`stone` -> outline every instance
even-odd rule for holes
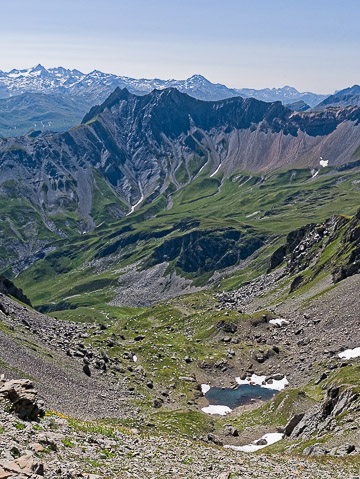
[[[345,444],[336,449],[336,455],[344,456],[350,454],[354,451],[355,451],[355,445],[351,444]]]
[[[21,474],[29,476],[36,474],[40,476],[44,476],[44,468],[42,463],[39,463],[35,457],[28,454],[22,456],[18,458],[13,461],[3,461],[2,466],[5,471],[10,471],[17,474]]]
[[[83,372],[89,377],[91,376],[91,372],[90,368],[88,364],[84,364],[83,367]]]
[[[101,353],[102,359],[103,359],[105,363],[108,363],[109,362],[109,358],[106,352],[107,351],[102,350]]]
[[[156,408],[161,408],[163,404],[163,400],[160,398],[155,398],[153,402],[153,407]]]
[[[327,378],[327,375],[324,371],[316,381],[315,380],[315,385],[319,385],[323,380]]]
[[[12,472],[6,471],[0,467],[0,479],[5,479],[13,477],[13,473]]]
[[[39,453],[44,451],[46,449],[39,443],[33,443],[29,445],[30,449],[34,451],[35,453]]]
[[[238,431],[235,427],[231,426],[230,426],[226,428],[225,433],[225,434],[229,436],[238,437],[239,435]]]
[[[258,440],[254,443],[257,445],[267,445],[267,440],[263,438]]]
[[[290,420],[285,427],[284,432],[285,436],[290,436],[293,431],[303,418],[304,417],[304,413],[299,413],[301,414],[296,414],[292,416]]]
[[[217,479],[230,479],[231,475],[231,473],[229,472],[224,472],[220,474]]]
[[[37,391],[35,390],[31,381],[27,379],[19,379],[21,380],[0,381],[0,399],[3,398],[11,403],[11,407],[21,419],[37,420],[39,417],[43,417],[45,413],[41,403],[36,401],[37,395]]]
[[[182,376],[178,378],[180,379],[179,380],[185,381],[188,382],[196,382],[196,379],[190,376]]]
[[[222,446],[223,446],[223,443],[220,438],[216,435],[212,433],[208,433],[207,437],[210,442],[212,442],[217,445]]]

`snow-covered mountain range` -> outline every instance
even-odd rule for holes
[[[95,105],[100,104],[118,87],[137,95],[145,95],[155,89],[160,90],[173,87],[195,98],[207,101],[214,101],[239,96],[246,98],[251,97],[267,102],[280,101],[284,104],[296,104],[292,109],[297,109],[298,102],[311,106],[316,105],[325,99],[327,95],[320,95],[309,92],[298,92],[295,88],[289,87],[257,90],[253,89],[239,89],[229,88],[222,84],[211,82],[201,75],[194,75],[185,80],[137,79],[105,73],[95,70],[87,74],[75,69],[67,69],[60,67],[46,69],[40,64],[33,68],[18,70],[14,69],[9,72],[0,71],[0,136],[6,137],[23,135],[31,130],[52,131],[64,131],[73,127],[80,123],[85,114]]]
[[[269,88],[258,90],[246,88],[240,89],[229,88],[225,85],[212,83],[201,75],[194,75],[185,80],[137,79],[105,73],[95,70],[90,73],[85,74],[75,69],[71,70],[60,67],[47,69],[40,65],[32,68],[7,72],[0,71],[0,99],[24,93],[37,93],[83,95],[90,96],[96,103],[100,103],[117,87],[126,88],[131,92],[139,95],[149,93],[154,89],[162,89],[173,87],[196,98],[204,100],[218,100],[236,96],[251,97],[261,100],[270,102],[278,100],[284,103],[290,103],[301,100],[312,106],[323,100],[328,95],[321,95],[309,92],[299,92],[295,88],[287,86],[280,88]]]

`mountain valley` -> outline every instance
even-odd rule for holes
[[[138,96],[125,88],[113,88],[102,104],[90,107],[79,125],[65,132],[0,138],[0,370],[0,446],[0,477],[8,477],[22,467],[24,477],[74,478],[161,477],[248,478],[252,477],[357,478],[360,446],[359,337],[358,300],[360,264],[359,239],[360,224],[359,131],[360,108],[355,105],[300,112],[288,109],[280,103],[240,97],[203,101],[169,87]],[[214,410],[206,393],[212,388],[230,392],[245,384],[273,390],[273,397],[265,402],[254,393],[240,407]],[[77,84],[80,73],[73,71],[67,78],[68,85]],[[26,416],[22,404],[36,409],[37,418]]]

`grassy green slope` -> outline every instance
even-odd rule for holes
[[[283,239],[287,233],[307,223],[323,221],[334,214],[352,215],[360,203],[360,191],[357,183],[358,173],[355,169],[340,173],[325,169],[317,177],[312,179],[309,170],[293,170],[275,173],[264,178],[241,174],[233,175],[230,179],[222,180],[220,175],[214,179],[202,174],[194,181],[172,195],[173,207],[166,209],[166,196],[160,195],[152,204],[146,204],[131,215],[109,223],[104,222],[90,233],[69,241],[57,241],[57,250],[38,262],[20,275],[17,282],[27,293],[35,305],[57,303],[64,300],[74,307],[103,305],[112,298],[120,267],[147,260],[154,250],[166,240],[194,230],[203,231],[233,228],[245,235],[262,236],[267,239],[266,246],[254,254],[254,265],[233,273],[221,286],[236,287],[243,281],[267,269],[268,256]],[[102,211],[115,201],[100,189],[96,193],[100,199],[95,206],[98,219],[102,219]],[[77,287],[81,293],[75,293]],[[120,202],[115,206],[120,209]],[[107,253],[103,248],[110,248]]]

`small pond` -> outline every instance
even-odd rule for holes
[[[214,387],[205,393],[205,397],[208,401],[210,405],[221,405],[229,407],[231,409],[251,403],[253,399],[259,399],[265,401],[269,400],[280,391],[263,387],[258,385],[243,384],[234,389],[230,388],[222,388]]]

